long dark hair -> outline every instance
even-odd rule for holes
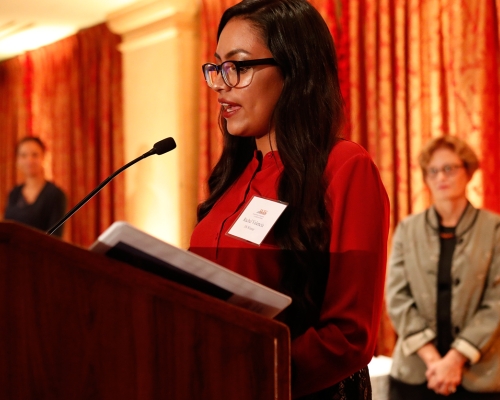
[[[331,150],[339,138],[344,117],[344,107],[338,78],[336,57],[333,41],[327,26],[320,14],[305,0],[245,0],[225,11],[218,27],[218,38],[226,25],[232,18],[242,18],[253,24],[264,40],[281,70],[284,80],[282,92],[274,111],[272,124],[275,128],[277,148],[284,168],[278,185],[278,198],[290,204],[275,226],[274,233],[278,246],[284,250],[284,264],[281,281],[281,289],[293,297],[293,302],[286,320],[295,336],[315,321],[323,297],[328,265],[328,252],[330,236],[330,222],[325,203],[326,186],[323,175]],[[198,207],[198,220],[203,219],[221,196],[241,174],[253,156],[255,148],[255,139],[231,136],[228,132],[225,120],[220,115],[219,120],[224,142],[223,152],[208,181],[210,196]]]

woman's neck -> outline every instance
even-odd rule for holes
[[[24,183],[24,187],[30,189],[36,189],[40,188],[44,186],[46,181],[44,176],[42,173],[41,175],[29,176],[25,178]]]
[[[455,227],[458,223],[469,201],[464,197],[457,200],[446,200],[435,202],[434,205],[435,208],[441,218],[440,222],[442,226],[449,227]]]
[[[268,153],[269,152],[277,150],[277,147],[275,135],[274,131],[272,131],[267,134],[263,136],[255,138],[256,148],[264,155]]]
[[[22,188],[22,194],[25,200],[29,204],[34,204],[44,187],[46,182],[43,174],[38,176],[32,176],[26,177],[24,184]]]

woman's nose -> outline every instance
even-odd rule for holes
[[[212,89],[216,91],[220,91],[225,89],[229,89],[229,87],[225,82],[222,76],[222,73],[218,73],[215,78],[213,82]]]

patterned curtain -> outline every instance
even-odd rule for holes
[[[7,193],[19,179],[15,170],[15,144],[19,138],[26,136],[39,136],[46,142],[48,149],[46,164],[47,177],[61,187],[67,193],[69,206],[73,206],[110,174],[123,164],[122,96],[121,56],[117,49],[120,39],[103,24],[82,30],[75,35],[55,43],[0,63],[0,129],[3,142],[8,146],[1,146],[0,161],[2,178],[0,182],[0,209],[4,210]],[[76,214],[65,225],[65,239],[82,246],[89,246],[115,219],[124,219],[124,199],[123,178],[119,176]]]
[[[222,146],[222,138],[218,124],[218,113],[219,107],[216,93],[206,85],[200,66],[200,73],[199,77],[200,87],[200,121],[199,144],[199,162],[198,199],[200,202],[205,199],[208,194],[206,184],[210,173],[217,160],[220,155]],[[214,55],[217,43],[216,37],[219,21],[222,15],[225,10],[238,2],[238,0],[202,0],[201,7],[201,24],[200,35],[201,41],[200,46],[202,63],[214,61]]]
[[[422,179],[417,162],[417,156],[423,144],[432,137],[444,134],[454,135],[467,140],[480,156],[482,166],[469,186],[469,197],[474,204],[500,212],[500,160],[500,0],[310,0],[323,16],[329,26],[335,41],[339,64],[339,74],[348,114],[345,137],[361,144],[369,151],[379,168],[391,201],[392,228],[405,216],[425,209],[429,204],[429,196]],[[200,185],[203,185],[220,151],[216,98],[202,85],[202,110],[201,145],[203,161],[200,165]],[[203,0],[202,25],[202,59],[211,60],[215,45],[214,35],[222,11],[233,2],[218,0]],[[395,334],[385,314],[381,323],[377,353],[390,355],[395,342]],[[202,199],[205,192],[200,190]]]
[[[348,137],[366,147],[377,163],[391,200],[393,228],[404,217],[428,207],[429,199],[417,162],[417,156],[423,144],[432,137],[447,134],[454,135],[467,140],[480,156],[482,167],[468,187],[469,197],[476,206],[482,206],[500,212],[500,178],[495,172],[500,166],[500,121],[500,53],[499,0],[462,0],[362,0],[354,1],[342,0],[342,18],[347,29],[342,32],[349,38],[340,42],[348,56],[348,84],[343,89],[348,104],[349,122]],[[393,350],[394,333],[385,315],[381,327],[378,353],[389,354]]]
[[[15,149],[18,137],[27,136],[27,115],[25,103],[24,88],[24,57],[17,57],[0,63],[0,174],[0,214],[2,217],[6,204],[8,192],[14,186],[16,179]]]

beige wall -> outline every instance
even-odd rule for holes
[[[197,154],[199,62],[198,56],[199,36],[198,27],[199,9],[198,2],[181,0],[146,0],[135,4],[109,16],[108,24],[113,31],[122,35],[123,41],[121,49],[123,55],[124,97],[125,160],[130,160],[149,150],[154,143],[166,137],[174,137],[178,148],[162,156],[153,156],[142,161],[125,172],[126,220],[135,226],[174,245],[187,248],[191,231],[194,226],[197,201]]]

